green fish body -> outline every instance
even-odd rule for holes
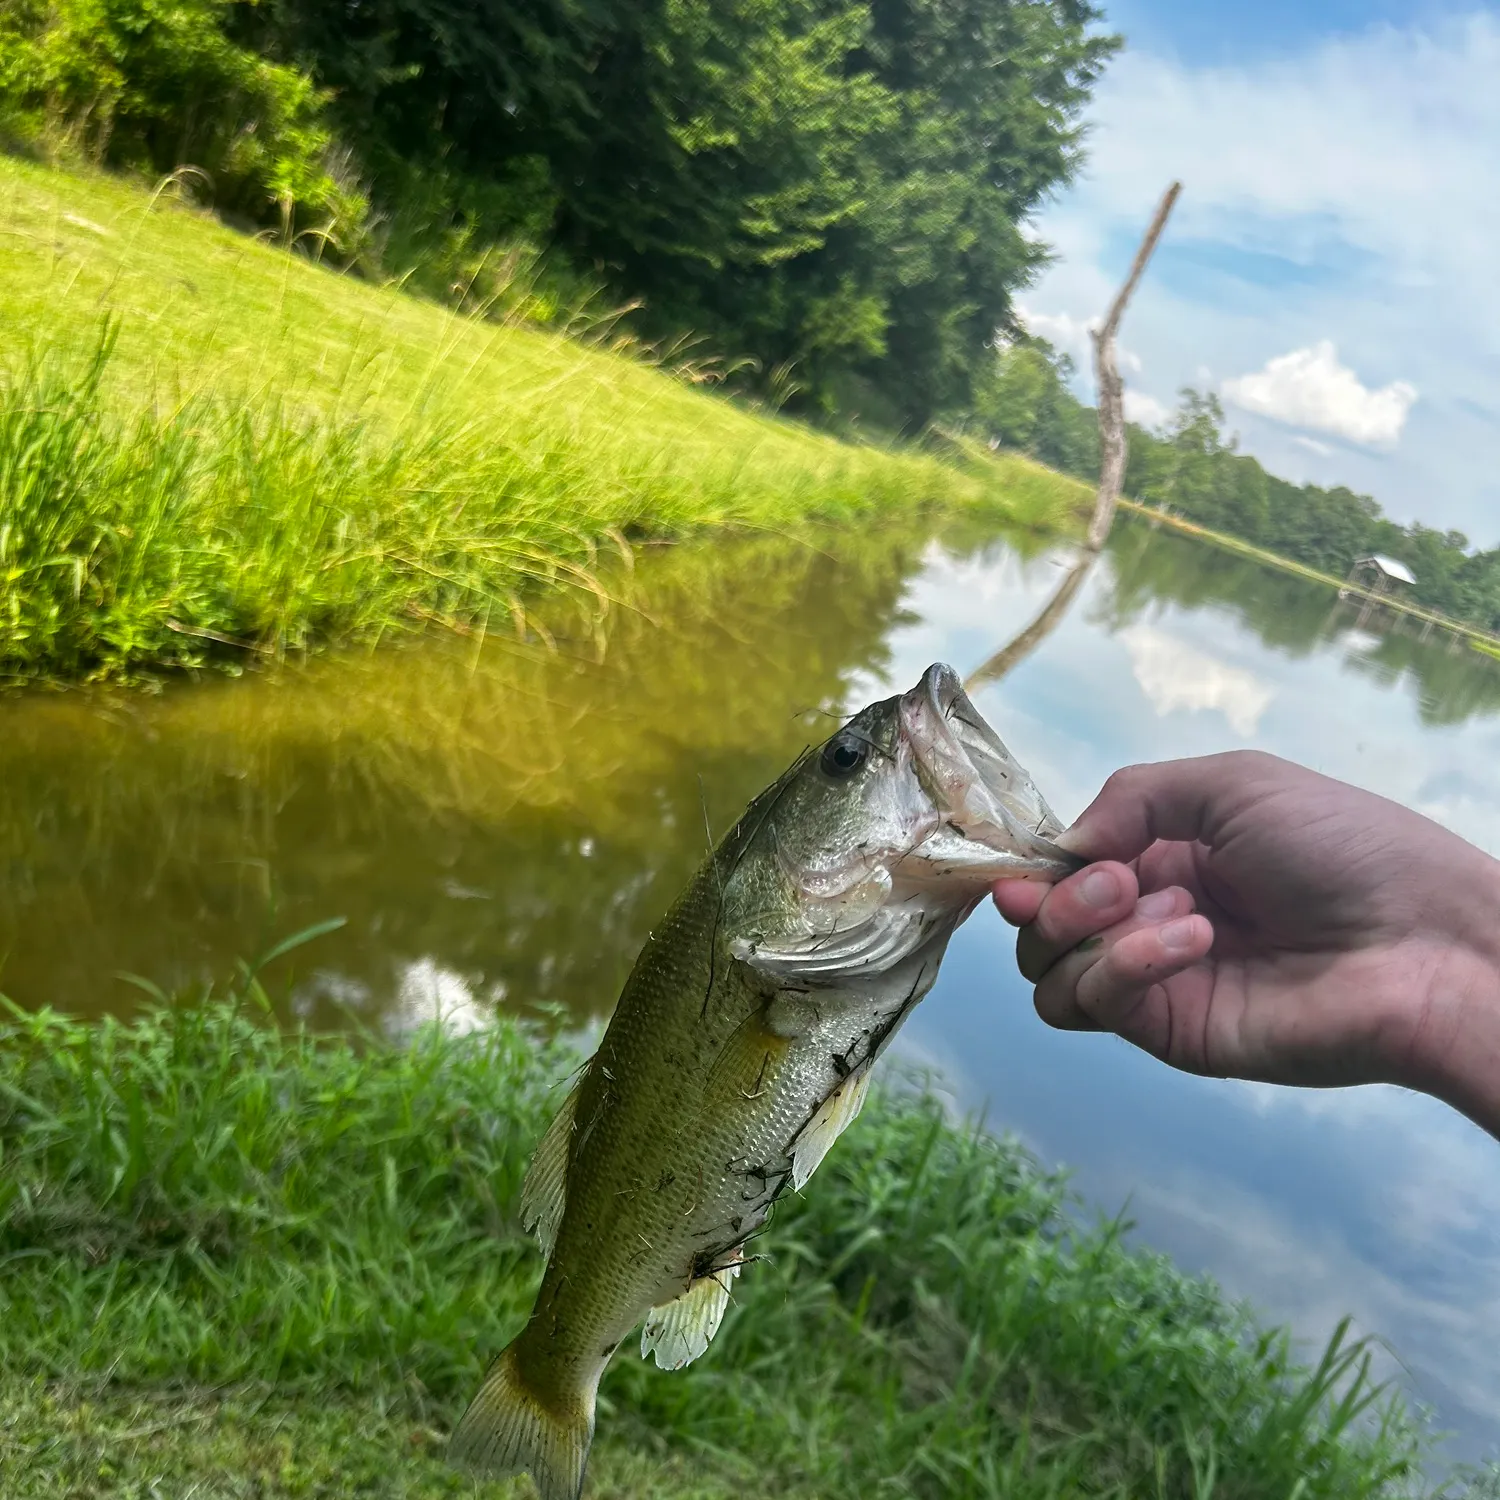
[[[1027,776],[969,703],[950,668],[934,666],[910,693],[869,706],[760,795],[694,878],[640,953],[604,1036],[538,1148],[522,1197],[522,1223],[536,1230],[548,1260],[534,1311],[522,1332],[498,1358],[453,1438],[453,1457],[486,1474],[532,1473],[543,1500],[575,1500],[581,1491],[598,1382],[611,1355],[644,1318],[641,1349],[666,1369],[681,1368],[703,1352],[717,1329],[748,1243],[783,1190],[800,1188],[860,1108],[876,1058],[933,982],[949,937],[996,878],[1056,878],[1078,863],[1050,841],[1061,828]]]

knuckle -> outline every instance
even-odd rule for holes
[[[1263,750],[1247,748],[1224,752],[1217,757],[1226,773],[1236,781],[1241,782],[1261,779],[1283,763],[1277,757]]]
[[[1061,913],[1057,904],[1044,904],[1028,930],[1032,936],[1032,950],[1041,947],[1055,950],[1064,934],[1063,926],[1060,921]]]
[[[1249,769],[1269,758],[1264,752],[1249,748],[1241,748],[1220,753],[1219,760],[1227,767]]]
[[[1039,945],[1051,947],[1056,945],[1060,932],[1060,921],[1070,900],[1076,875],[1068,878],[1047,892],[1031,920],[1022,930],[1022,936],[1026,938],[1029,950],[1034,950]]]
[[[1136,763],[1118,769],[1111,773],[1104,784],[1103,795],[1114,797],[1132,797],[1135,788],[1147,773],[1148,767],[1143,763]]]

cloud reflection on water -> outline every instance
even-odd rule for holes
[[[1274,689],[1251,673],[1221,661],[1155,626],[1142,624],[1127,628],[1118,635],[1129,653],[1134,678],[1160,718],[1178,711],[1216,711],[1222,714],[1235,734],[1247,740],[1254,736],[1263,713],[1274,696]]]
[[[1500,1326],[1500,1151],[1486,1135],[1432,1100],[1390,1088],[1313,1092],[1178,1076],[1113,1039],[1049,1033],[1035,1017],[1011,957],[1011,933],[986,912],[961,933],[937,987],[909,1026],[908,1045],[924,1057],[957,1060],[955,1090],[995,1128],[1014,1129],[1046,1159],[1069,1162],[1080,1190],[1107,1213],[1125,1208],[1140,1237],[1319,1342],[1347,1315],[1391,1344],[1386,1366],[1460,1435],[1452,1451],[1468,1459],[1490,1452],[1500,1425],[1500,1348],[1479,1330]],[[1109,634],[1112,580],[1097,576],[1048,642],[1010,676],[979,691],[976,700],[1064,816],[1074,816],[1118,765],[1256,745],[1415,806],[1490,850],[1500,848],[1500,724],[1483,714],[1435,728],[1419,682],[1373,675],[1350,656],[1384,649],[1381,637],[1351,642],[1349,631],[1329,628],[1321,644],[1271,647],[1229,609],[1156,602]],[[870,689],[899,685],[945,649],[961,668],[989,652],[1049,587],[1042,569],[995,558],[989,577],[977,562],[933,555],[902,601],[914,621],[892,633],[887,678]]]

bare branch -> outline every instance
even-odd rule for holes
[[[1096,554],[1085,551],[1070,569],[1036,617],[1006,645],[996,652],[965,679],[964,688],[970,692],[1002,678],[1031,653],[1051,633],[1066,614],[1069,606],[1096,560]]]
[[[1102,326],[1091,334],[1094,347],[1101,457],[1099,487],[1085,545],[1093,552],[1100,551],[1108,535],[1122,488],[1127,456],[1127,449],[1123,403],[1123,386],[1116,359],[1115,338],[1126,307],[1143,274],[1181,190],[1180,182],[1173,182],[1164,195],[1136,255],[1128,277],[1116,297]]]

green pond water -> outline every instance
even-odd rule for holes
[[[289,935],[336,917],[345,923],[266,965],[262,979],[285,1017],[399,1033],[426,1018],[472,1027],[494,1008],[558,1007],[570,1024],[605,1017],[648,929],[745,802],[848,709],[911,683],[930,660],[948,660],[975,681],[975,698],[1066,819],[1118,764],[1256,744],[1416,805],[1488,848],[1500,847],[1500,661],[1339,601],[1332,592],[1131,521],[1087,572],[1056,544],[961,523],[915,520],[813,541],[760,537],[643,552],[605,580],[607,597],[556,601],[529,641],[434,634],[247,676],[168,684],[160,693],[47,692],[0,699],[0,989],[19,1003],[89,1014],[128,1011],[143,999],[130,974],[171,993],[219,984]],[[1452,1452],[1475,1457],[1500,1433],[1500,1350],[1474,1333],[1500,1315],[1500,1150],[1432,1102],[1385,1089],[1317,1094],[1177,1077],[1109,1039],[1050,1033],[1033,1016],[1002,925],[985,909],[959,934],[937,987],[902,1034],[905,1059],[935,1068],[957,1102],[1077,1169],[1080,1189],[1107,1212],[1128,1204],[1141,1236],[1317,1339],[1346,1311],[1401,1353],[1400,1377],[1458,1433]]]

